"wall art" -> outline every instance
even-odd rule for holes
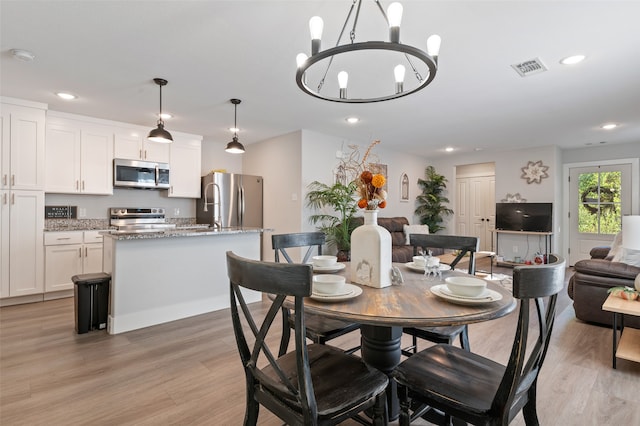
[[[505,197],[506,198],[501,199],[500,202],[505,203],[523,203],[527,202],[527,200],[523,198],[520,197],[522,196],[518,193],[513,194],[507,193]]]
[[[400,201],[403,202],[408,202],[409,200],[409,179],[406,173],[402,173],[401,177],[400,178]]]
[[[549,166],[544,166],[541,160],[536,162],[528,161],[527,165],[521,168],[522,173],[521,178],[526,180],[528,184],[536,183],[539,184],[541,183],[542,179],[549,177],[548,172]]]

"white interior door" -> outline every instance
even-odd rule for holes
[[[589,253],[592,248],[601,245],[610,245],[614,238],[621,228],[621,216],[631,213],[631,164],[612,164],[612,165],[577,167],[569,169],[569,262],[571,266],[578,260],[590,258]]]

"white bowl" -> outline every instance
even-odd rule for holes
[[[413,256],[413,261],[414,265],[419,266],[425,266],[425,263],[426,261],[424,256]]]
[[[344,289],[345,285],[345,277],[337,275],[325,274],[319,275],[314,275],[312,289],[314,293],[331,295],[329,294],[338,294]]]
[[[333,266],[335,265],[337,261],[337,257],[336,256],[328,255],[318,255],[312,257],[312,261],[314,266],[322,267],[326,267]]]
[[[445,282],[448,288],[453,294],[470,297],[476,297],[481,295],[486,290],[486,281],[477,278],[458,276],[453,277],[446,277]]]

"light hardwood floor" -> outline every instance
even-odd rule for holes
[[[244,379],[227,310],[217,312],[114,336],[100,330],[77,336],[74,331],[73,298],[0,308],[0,425],[241,425],[244,411]],[[611,329],[581,323],[576,319],[569,299],[564,290],[559,300],[556,324],[549,352],[540,376],[538,390],[538,409],[541,425],[640,425],[640,365],[619,359],[617,371],[611,368]],[[515,318],[513,314],[505,318],[470,326],[471,348],[502,363],[507,359]],[[259,425],[279,425],[283,423],[261,408]],[[347,347],[355,343],[359,337],[353,333],[336,341],[337,345]],[[511,424],[524,425],[521,414]],[[264,305],[258,302],[253,309],[265,311]]]

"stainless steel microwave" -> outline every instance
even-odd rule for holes
[[[163,163],[123,159],[114,159],[114,187],[138,188],[149,189],[168,189],[170,186],[170,165],[167,163]]]

